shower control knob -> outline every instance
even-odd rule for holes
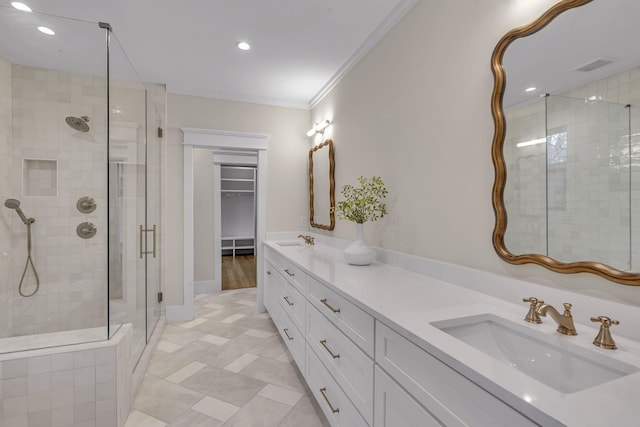
[[[97,232],[97,228],[96,227],[93,223],[87,222],[83,222],[77,226],[76,231],[78,236],[84,239],[88,239],[93,237],[95,236]]]
[[[88,197],[84,196],[86,197],[81,197],[77,202],[76,206],[79,212],[87,214],[87,213],[91,213],[94,212],[97,206],[95,199]]]

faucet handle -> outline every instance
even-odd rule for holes
[[[607,349],[616,349],[617,347],[611,335],[610,330],[610,325],[619,325],[620,322],[617,320],[613,320],[608,317],[604,316],[600,316],[596,317],[591,317],[591,322],[600,322],[601,324],[600,329],[598,333],[593,342],[593,344],[599,347]]]
[[[568,303],[563,303],[564,309],[565,310],[563,314],[565,316],[571,316],[571,312],[572,304]]]
[[[545,302],[542,300],[540,300],[534,297],[530,297],[528,298],[523,298],[523,302],[530,302],[529,310],[527,314],[524,319],[526,321],[530,323],[534,323],[538,324],[542,322],[536,310],[538,304],[542,304]]]

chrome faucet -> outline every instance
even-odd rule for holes
[[[577,335],[571,312],[572,305],[568,303],[563,304],[565,310],[563,314],[560,314],[553,306],[546,304],[542,304],[538,306],[536,313],[542,316],[546,316],[548,312],[553,319],[558,325],[557,332],[567,335]]]
[[[315,238],[311,236],[305,235],[298,235],[298,238],[303,238],[305,242],[305,244],[310,245],[314,245],[315,243]]]

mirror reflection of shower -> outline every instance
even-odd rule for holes
[[[88,132],[90,128],[88,124],[90,120],[89,116],[84,116],[78,117],[70,116],[65,119],[68,126],[77,131],[82,132]]]
[[[39,277],[32,258],[32,242],[31,227],[35,220],[34,218],[27,218],[24,214],[20,207],[20,201],[16,199],[6,199],[4,204],[7,208],[16,210],[16,212],[20,218],[27,227],[27,258],[23,272],[19,283],[18,292],[23,297],[30,297],[34,295],[38,292],[40,284]],[[34,291],[30,293],[23,292],[24,281],[30,265],[36,281],[36,287]]]

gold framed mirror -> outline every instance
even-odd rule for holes
[[[559,273],[592,273],[621,284],[640,286],[640,246],[634,245],[640,229],[631,222],[633,208],[640,209],[635,196],[640,155],[640,119],[634,108],[640,105],[640,96],[632,95],[630,75],[640,76],[640,61],[636,58],[626,58],[619,52],[608,54],[626,39],[637,40],[631,32],[634,26],[618,28],[623,16],[637,16],[639,1],[615,0],[615,5],[605,0],[561,0],[531,23],[509,31],[496,45],[491,60],[494,83],[491,106],[495,129],[491,154],[496,176],[491,197],[496,220],[491,242],[500,258],[511,264],[537,264]],[[614,129],[618,134],[600,136],[601,142],[595,144],[595,158],[578,150],[577,133],[586,139],[600,131],[590,126],[599,122],[599,113],[608,117],[606,127]],[[539,117],[543,135],[527,134],[523,129],[537,127],[515,121],[524,117]],[[576,112],[585,113],[587,128],[577,131],[574,123],[556,122],[556,116],[570,117],[577,123]],[[550,70],[569,57],[576,61],[561,78],[555,79]],[[592,182],[588,166],[592,163],[605,166],[604,183]],[[562,45],[569,40],[587,46],[598,45],[597,53],[577,61],[582,45]],[[535,91],[536,79],[544,81],[542,91],[535,97],[523,98],[524,88]],[[602,217],[600,222],[591,223],[585,219],[592,204]],[[523,188],[539,178],[544,182],[532,184],[538,189],[527,194]],[[563,39],[551,40],[541,38],[551,33],[564,34]],[[605,193],[619,198],[615,203],[600,196]],[[581,193],[573,192],[577,182],[586,187]],[[576,205],[577,218],[569,215],[571,205]],[[565,222],[552,225],[551,220],[563,217]],[[532,48],[537,39],[546,49]],[[524,153],[525,147],[529,154],[509,155],[518,149]],[[603,198],[604,203],[595,206],[591,200]],[[601,248],[623,254],[602,253]],[[570,114],[564,109],[558,114],[558,108],[572,108]],[[539,51],[541,58],[529,59]],[[526,232],[537,237],[529,241]],[[616,38],[608,39],[610,33],[617,33]],[[573,86],[561,85],[568,79]],[[571,166],[568,159],[579,159]],[[611,232],[613,224],[622,226]],[[605,93],[592,92],[593,87]],[[539,74],[526,75],[531,70]],[[584,21],[591,16],[595,21]]]
[[[333,141],[329,139],[309,150],[309,179],[310,211],[309,215],[310,221],[310,225],[315,228],[326,230],[333,230],[335,226],[335,184],[334,171],[335,167],[334,148]]]

